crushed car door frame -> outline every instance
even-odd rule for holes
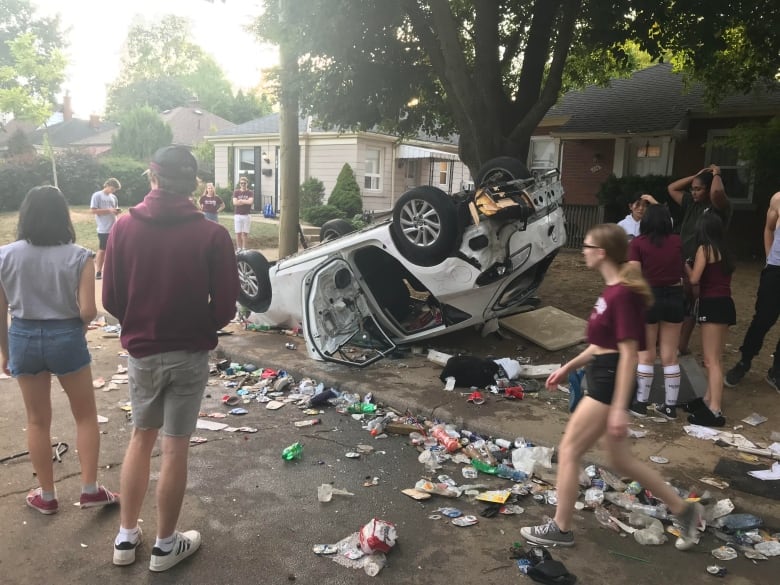
[[[336,257],[313,269],[304,279],[302,294],[304,300],[303,329],[310,357],[317,359],[355,366],[364,367],[381,359],[396,349],[396,345],[381,327],[374,316],[374,311],[360,282],[349,263],[341,257]]]

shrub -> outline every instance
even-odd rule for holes
[[[133,205],[141,202],[150,189],[148,178],[143,175],[148,165],[128,157],[108,157],[100,160],[101,169],[100,177],[93,192],[101,188],[105,180],[110,177],[116,177],[120,182],[123,188],[116,194],[121,207]]]
[[[107,177],[101,180],[102,167],[94,156],[74,150],[69,150],[57,155],[56,160],[59,187],[69,204],[76,205],[89,204],[92,194],[100,188]]]
[[[342,211],[345,217],[351,218],[362,213],[362,196],[353,171],[349,164],[345,163],[340,172],[333,190],[328,200],[328,205],[333,206]]]
[[[343,211],[329,204],[312,207],[304,211],[303,216],[304,220],[316,226],[322,226],[327,221],[334,219],[344,219],[345,215]]]
[[[597,195],[599,203],[605,207],[604,221],[615,222],[624,218],[628,213],[628,203],[632,194],[639,191],[652,195],[659,203],[663,204],[672,201],[670,208],[676,225],[680,219],[674,215],[679,214],[680,208],[670,198],[667,191],[668,184],[672,182],[672,177],[657,175],[638,176],[634,175],[618,178],[612,173],[602,185]]]
[[[232,202],[233,192],[230,188],[226,187],[215,187],[215,191],[217,195],[221,198],[225,205],[224,211],[233,213],[233,204]]]
[[[300,216],[303,217],[304,212],[308,209],[322,205],[325,193],[324,184],[318,179],[311,177],[303,182],[300,187]]]
[[[27,192],[33,187],[45,184],[52,184],[51,165],[49,160],[41,156],[33,155],[32,156],[16,157],[8,160],[0,164],[0,211],[17,211]]]

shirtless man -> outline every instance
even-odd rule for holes
[[[755,306],[755,312],[740,349],[742,358],[727,372],[724,382],[727,386],[733,387],[738,384],[750,369],[752,360],[760,351],[766,334],[776,323],[780,314],[780,228],[780,191],[772,196],[767,213],[763,236],[767,264],[761,273]],[[767,374],[766,381],[776,390],[780,391],[780,340],[778,340],[774,355],[773,364]]]

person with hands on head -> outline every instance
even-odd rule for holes
[[[587,268],[599,271],[606,285],[597,301],[588,322],[587,330],[588,348],[551,374],[545,384],[552,389],[566,380],[569,373],[587,365],[588,395],[582,399],[570,418],[559,446],[557,485],[558,502],[554,518],[544,524],[520,529],[523,538],[534,545],[573,546],[572,516],[579,489],[578,483],[582,456],[602,436],[612,464],[616,471],[637,481],[667,505],[681,526],[681,543],[677,548],[688,548],[694,543],[703,509],[699,503],[686,503],[660,475],[632,456],[627,438],[629,417],[628,408],[634,389],[638,352],[645,347],[645,314],[647,305],[652,301],[651,291],[636,267],[627,262],[628,244],[625,232],[615,224],[602,224],[593,227],[584,237],[583,254]]]
[[[682,209],[683,215],[679,231],[682,243],[683,258],[688,262],[692,262],[696,251],[696,223],[704,213],[715,213],[720,217],[727,231],[733,211],[722,180],[720,167],[713,164],[693,175],[679,179],[668,185],[667,189],[670,196]],[[686,315],[680,335],[679,351],[681,355],[689,354],[689,342],[695,324],[693,312],[694,301],[691,288],[686,279],[683,286],[686,297]]]
[[[40,186],[29,190],[20,207],[17,240],[0,248],[0,310],[4,316],[0,321],[0,349],[3,371],[17,379],[26,409],[28,450],[39,486],[26,496],[27,505],[45,515],[56,514],[59,509],[55,488],[51,444],[51,377],[56,376],[68,399],[75,422],[82,488],[79,503],[81,508],[93,508],[119,503],[119,496],[96,482],[100,439],[89,352],[85,335],[88,325],[97,314],[95,295],[95,270],[93,252],[75,244],[75,234],[67,203],[60,190],[52,186]],[[6,317],[10,306],[11,319],[10,331]]]
[[[622,220],[618,224],[626,233],[630,239],[640,235],[640,223],[648,206],[657,204],[657,200],[650,195],[640,192],[636,192],[630,199],[628,205],[630,213]]]

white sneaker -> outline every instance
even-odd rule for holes
[[[176,531],[172,550],[168,552],[164,552],[158,547],[153,548],[150,561],[149,569],[154,572],[159,572],[166,571],[193,554],[198,550],[201,544],[201,536],[199,532],[194,530],[190,530],[185,532]]]
[[[138,538],[136,542],[132,543],[128,541],[122,542],[114,545],[113,564],[119,566],[126,566],[134,563],[136,558],[136,551],[141,543],[142,539],[142,532],[139,526]]]

